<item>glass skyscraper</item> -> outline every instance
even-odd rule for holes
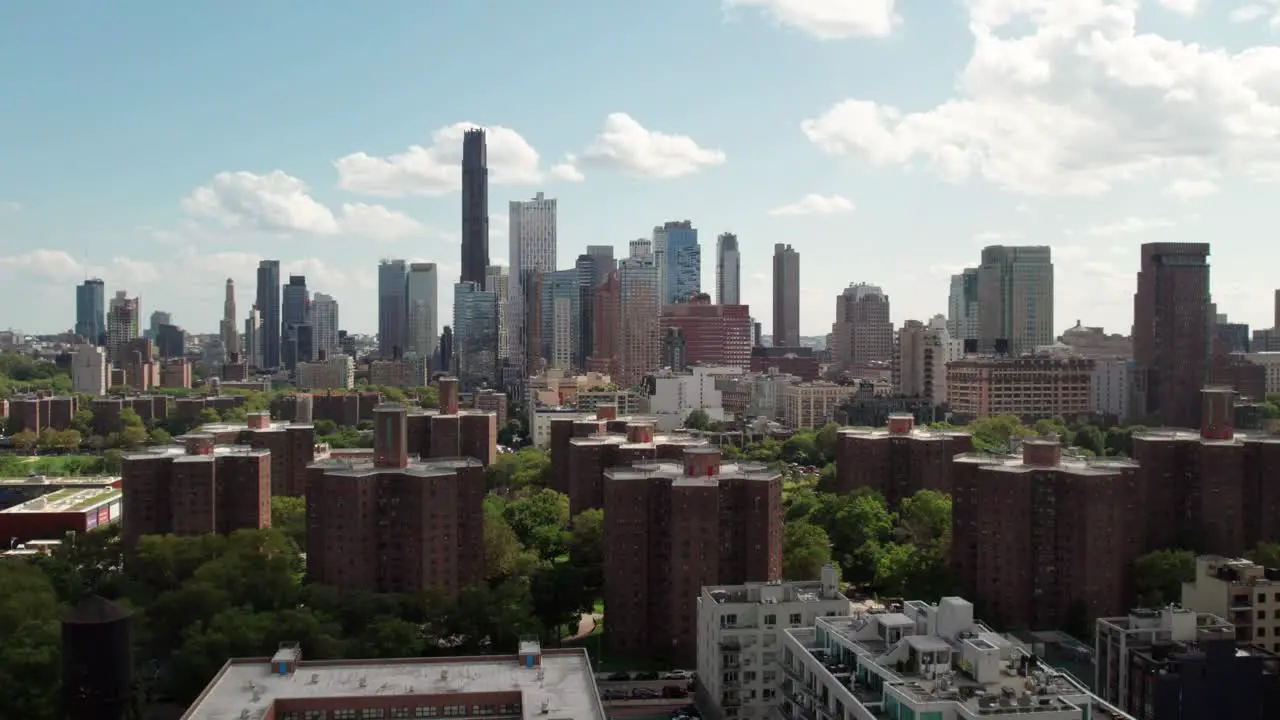
[[[101,345],[105,340],[106,331],[105,318],[106,310],[104,282],[100,279],[88,279],[76,288],[76,318],[74,330],[75,334],[85,339],[90,345]]]
[[[667,223],[663,228],[666,240],[665,256],[662,269],[665,273],[663,304],[683,303],[688,302],[691,296],[701,292],[701,250],[698,240],[697,230],[687,221],[679,223]]]
[[[470,391],[483,386],[494,387],[497,376],[498,311],[496,293],[482,289],[476,282],[460,282],[455,285],[454,296],[454,353],[456,357],[457,374],[464,390]]]
[[[256,305],[259,312],[259,331],[261,338],[259,346],[263,368],[271,369],[280,367],[281,333],[281,311],[280,263],[276,260],[261,260],[257,270]]]

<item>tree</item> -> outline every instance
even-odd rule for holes
[[[73,418],[70,427],[78,432],[83,438],[92,435],[93,423],[93,415],[90,409],[79,409]]]
[[[572,519],[568,546],[570,562],[583,572],[582,582],[584,586],[593,597],[599,594],[603,587],[604,577],[604,514],[602,509],[591,509],[580,513]]]
[[[145,424],[140,415],[132,407],[126,407],[121,412],[119,417],[123,428],[135,427],[145,429]]]
[[[148,436],[148,443],[154,445],[165,445],[172,442],[172,437],[168,431],[161,427],[157,426],[149,431]]]
[[[486,468],[486,485],[490,490],[509,491],[522,491],[528,489],[546,488],[552,485],[550,456],[548,451],[540,448],[526,447],[514,453],[499,455],[496,461]]]
[[[200,411],[198,418],[200,425],[221,423],[222,419],[217,410],[210,408],[205,408]]]
[[[0,643],[0,686],[6,689],[0,693],[0,717],[29,718],[40,720],[54,720],[57,711],[56,682],[59,672],[59,607],[54,589],[48,577],[36,566],[17,559],[0,559],[0,586],[6,589],[0,597],[0,636],[6,639]]]
[[[859,488],[853,492],[842,495],[820,494],[817,505],[808,520],[825,529],[831,541],[833,557],[838,561],[844,571],[844,576],[852,582],[869,582],[875,577],[876,561],[880,546],[891,539],[893,532],[893,517],[880,494],[867,488]]]
[[[952,499],[947,494],[925,489],[918,492],[902,501],[898,516],[898,536],[904,541],[917,546],[928,547],[949,547],[951,535],[952,515]]]
[[[812,580],[820,577],[822,568],[831,561],[831,545],[827,532],[822,528],[805,521],[787,523],[784,528],[783,547],[783,578],[789,580]]]
[[[306,502],[304,498],[281,496],[276,496],[271,498],[271,526],[281,531],[301,549],[305,551],[306,547]]]
[[[693,409],[686,418],[683,424],[685,428],[696,430],[705,430],[711,425],[711,420],[707,412],[701,409]]]
[[[135,449],[145,445],[148,439],[148,432],[144,426],[138,425],[130,425],[123,428],[119,434],[119,446],[129,449]]]
[[[108,474],[118,474],[122,471],[123,459],[123,453],[115,449],[108,449],[103,454],[103,471]]]
[[[919,546],[911,544],[889,543],[884,547],[877,560],[874,585],[884,595],[909,599],[923,599],[933,601],[950,591],[950,584],[946,553],[936,546]]]
[[[1107,454],[1107,450],[1104,435],[1100,429],[1092,425],[1083,425],[1074,434],[1072,441],[1073,445],[1091,452],[1096,456],[1102,456]]]
[[[58,444],[58,431],[51,427],[46,427],[39,432],[37,438],[37,447],[41,449],[50,450],[55,449]]]
[[[488,580],[505,577],[512,574],[521,551],[520,542],[515,532],[504,518],[500,503],[486,502],[483,524],[483,535],[484,569]]]
[[[1180,600],[1183,583],[1195,582],[1195,553],[1189,550],[1161,549],[1142,556],[1134,562],[1134,579],[1140,605],[1144,607],[1160,607]]]
[[[545,560],[553,560],[567,550],[566,528],[569,520],[569,500],[567,496],[550,489],[542,489],[507,502],[503,510],[503,516],[524,547],[534,550]]]
[[[14,448],[24,453],[32,453],[37,446],[39,439],[38,435],[34,432],[28,429],[14,434],[11,438]]]
[[[1011,438],[1024,437],[1031,435],[1034,431],[1024,427],[1016,416],[1008,415],[993,415],[969,424],[965,429],[971,433],[974,446],[979,452],[1004,452],[1008,450]]]
[[[1267,568],[1280,568],[1280,543],[1271,543],[1263,542],[1252,550],[1245,553],[1246,558]]]
[[[834,422],[830,422],[823,426],[815,435],[815,445],[817,449],[822,455],[824,463],[829,465],[835,461],[838,438],[839,424]]]

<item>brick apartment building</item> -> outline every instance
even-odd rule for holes
[[[124,523],[122,537],[126,548],[134,548],[140,536],[155,534],[196,535],[210,533],[229,533],[236,530],[271,527],[271,460],[269,451],[242,446],[218,446],[213,435],[193,434],[183,437],[183,446],[155,448],[124,455],[122,474],[122,514],[129,519]]]
[[[660,461],[606,470],[604,483],[605,537],[605,602],[610,614],[607,640],[612,651],[634,657],[648,657],[687,667],[695,665],[697,652],[697,604],[702,586],[775,581],[782,575],[782,475],[757,463],[722,464],[719,449],[711,447],[686,447],[682,461]]]
[[[1004,626],[1038,629],[1060,627],[1072,620],[1118,614],[1128,609],[1133,595],[1131,569],[1133,561],[1146,551],[1142,518],[1147,510],[1138,464],[1125,458],[1089,460],[1063,457],[1058,437],[1025,439],[1021,457],[976,454],[960,455],[953,462],[953,512],[952,565],[961,591],[979,606],[983,615]]]
[[[1147,547],[1190,546],[1204,552],[1236,557],[1261,542],[1280,542],[1280,489],[1274,481],[1276,468],[1280,466],[1280,438],[1262,435],[1248,435],[1234,432],[1234,393],[1230,388],[1211,387],[1201,390],[1202,423],[1199,433],[1187,430],[1151,430],[1133,435],[1133,457],[1141,465],[1148,495],[1143,515],[1147,524]]]
[[[684,352],[684,365],[702,365],[735,367],[746,369],[751,366],[752,328],[749,307],[745,305],[712,305],[709,294],[694,295],[687,303],[664,305],[660,318],[660,332],[664,335],[671,330],[680,330],[685,341]]]
[[[174,402],[174,410],[176,417],[189,421],[197,421],[204,409],[212,409],[221,414],[227,410],[243,406],[247,396],[236,394],[214,395],[176,398]]]
[[[341,427],[353,427],[363,420],[372,420],[374,408],[381,403],[381,395],[376,392],[339,392],[330,391],[323,393],[300,393],[284,396],[274,401],[271,410],[274,417],[286,420],[312,421],[329,420]],[[311,417],[306,417],[304,410],[309,407]]]
[[[897,413],[889,415],[887,428],[879,429],[845,428],[839,431],[837,438],[835,493],[847,493],[861,487],[869,487],[878,491],[886,500],[890,508],[897,508],[902,500],[924,489],[952,494],[953,459],[956,455],[973,452],[972,438],[968,433],[953,431],[937,431],[914,427],[915,416]]]
[[[1092,378],[1096,362],[1089,358],[1043,354],[1014,357],[968,357],[950,362],[946,366],[947,401],[953,413],[972,419],[979,419],[994,415],[1013,415],[1026,420],[1057,417],[1070,418],[1092,412]]]
[[[372,459],[321,459],[309,467],[306,491],[307,513],[307,573],[310,581],[346,590],[416,593],[434,585],[453,597],[460,589],[483,580],[483,500],[485,492],[484,465],[473,457],[421,460],[410,457],[409,416],[405,405],[385,404],[375,410],[375,446]]]
[[[11,398],[9,402],[9,417],[14,420],[13,432],[31,431],[37,433],[47,428],[60,431],[68,429],[79,408],[79,396],[57,396],[30,394]]]
[[[503,392],[487,389],[475,392],[473,399],[474,409],[486,412],[493,412],[496,416],[496,423],[499,428],[505,427],[508,420],[508,396]]]
[[[93,418],[93,433],[104,436],[123,429],[121,415],[124,409],[131,409],[147,424],[167,419],[169,411],[168,397],[160,395],[141,395],[125,397],[108,397],[94,398],[91,407]]]
[[[272,496],[302,497],[304,493],[308,467],[322,450],[316,444],[314,426],[310,424],[271,421],[268,412],[250,413],[244,423],[220,423],[204,425],[199,429],[200,433],[212,435],[218,444],[238,444],[269,451],[271,455]]]

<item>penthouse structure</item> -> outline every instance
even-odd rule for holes
[[[849,615],[851,603],[839,590],[839,567],[825,566],[818,581],[751,583],[704,587],[698,599],[698,656],[697,674],[710,701],[723,709],[735,709],[739,718],[766,717],[770,708],[778,706],[783,679],[779,665],[782,632],[787,629],[813,627],[819,617]]]
[[[305,568],[310,581],[344,590],[375,592],[417,593],[434,586],[452,597],[462,588],[483,581],[483,499],[485,492],[484,465],[476,458],[460,457],[426,460],[410,457],[409,418],[405,405],[383,404],[375,410],[374,448],[372,459],[322,459],[309,466],[306,487],[308,553]]]
[[[1261,647],[1238,643],[1234,627],[1220,616],[1171,606],[1163,609],[1132,610],[1127,616],[1100,618],[1095,623],[1095,689],[1102,698],[1142,720],[1180,720],[1184,718],[1280,718],[1280,655]]]
[[[710,447],[685,448],[683,462],[658,461],[608,469],[604,479],[605,543],[604,601],[611,609],[607,641],[613,651],[635,657],[653,657],[686,667],[696,662],[698,633],[697,604],[703,586],[775,581],[781,576],[782,544],[782,474],[759,463],[722,464],[719,449]]]
[[[542,650],[538,642],[521,640],[517,654],[389,660],[304,660],[297,644],[283,644],[272,657],[229,660],[182,716],[180,720],[223,720],[229,718],[273,718],[280,720],[483,717],[602,720],[606,718],[588,655],[584,649]]]
[[[973,451],[972,437],[967,433],[952,431],[936,431],[915,427],[915,417],[909,414],[897,413],[889,415],[887,428],[878,429],[846,428],[837,434],[835,493],[847,493],[861,487],[869,487],[879,492],[894,509],[905,499],[924,489],[951,494],[953,490],[952,478],[953,460],[955,456]]]
[[[308,465],[326,451],[316,444],[314,425],[307,423],[295,423],[271,420],[268,412],[257,412],[248,415],[245,423],[226,423],[208,424],[201,427],[199,432],[212,435],[218,444],[239,444],[270,451],[271,477],[271,496],[300,497],[304,496]]]
[[[213,435],[190,434],[183,437],[181,446],[161,447],[124,455],[122,469],[122,513],[130,519],[123,526],[122,540],[127,549],[135,548],[140,536],[158,534],[198,535],[216,532],[226,534],[236,530],[269,528],[271,519],[271,454],[269,450],[240,446],[218,446]]]
[[[1275,467],[1280,466],[1280,438],[1234,432],[1234,391],[1224,387],[1209,387],[1202,390],[1200,431],[1159,429],[1133,434],[1133,458],[1140,463],[1149,498],[1143,513],[1147,519],[1147,548],[1172,547],[1193,537],[1206,552],[1235,557],[1259,543],[1280,541],[1280,492],[1272,481]]]
[[[814,627],[785,630],[782,635],[782,682],[777,717],[798,720],[818,717],[864,720],[899,718],[966,720],[1005,716],[1030,717],[1039,720],[1134,720],[1092,693],[1080,680],[1039,660],[1030,649],[974,619],[974,606],[961,597],[943,597],[936,606],[916,599],[902,604],[900,611],[859,613],[853,615],[817,618]]]
[[[1063,457],[1057,436],[1024,440],[1020,456],[969,454],[956,457],[953,464],[953,516],[952,563],[959,586],[984,612],[1006,626],[1036,628],[1061,627],[1073,613],[1082,609],[1088,617],[1114,615],[1125,610],[1132,595],[1131,566],[1145,550],[1143,521],[1149,506],[1137,463],[1124,459],[1090,459]]]

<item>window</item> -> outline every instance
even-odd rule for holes
[[[419,706],[414,709],[414,718],[433,718],[438,716],[438,709],[434,706]]]
[[[1256,637],[1266,637],[1266,627],[1260,627],[1256,629]]]
[[[385,717],[385,709],[381,708],[366,708],[361,711],[361,720],[383,720]]]
[[[736,626],[737,620],[736,614],[726,614],[721,616],[720,623],[721,628],[727,628]]]
[[[764,622],[766,626],[771,626],[776,625],[777,620],[775,614],[766,614],[764,618]]]
[[[411,717],[411,713],[410,708],[404,707],[398,707],[390,709],[390,717],[394,720],[406,719]]]
[[[326,716],[324,710],[305,710],[303,716],[304,720],[325,720]]]
[[[790,616],[790,624],[793,626],[799,626],[802,622],[802,615],[799,613],[792,613]]]
[[[356,710],[352,709],[337,709],[333,711],[333,720],[357,720]]]
[[[280,716],[280,720],[298,720],[298,713],[291,711],[284,711]]]
[[[1266,619],[1266,611],[1264,610],[1260,610],[1258,611],[1257,612],[1257,619],[1260,620]]]

